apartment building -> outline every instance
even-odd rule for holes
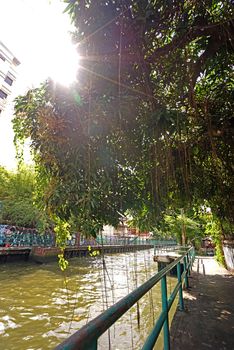
[[[5,108],[7,101],[8,97],[11,93],[14,86],[14,83],[16,79],[17,73],[17,67],[20,63],[19,61],[9,49],[0,41],[0,114]]]

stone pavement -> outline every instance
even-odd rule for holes
[[[193,267],[193,270],[189,279],[189,289],[183,292],[185,305],[185,311],[181,312],[177,311],[174,317],[171,328],[171,350],[207,350],[211,349],[220,350],[234,350],[234,275],[219,265],[213,257],[202,257],[196,257]]]

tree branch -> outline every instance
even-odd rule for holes
[[[208,25],[202,26],[196,26],[192,27],[185,33],[179,36],[175,36],[170,43],[156,49],[147,59],[148,62],[151,63],[158,59],[162,56],[167,55],[178,48],[183,48],[189,43],[200,37],[218,37],[222,34],[223,37],[226,37],[226,40],[231,37],[233,40],[234,34],[234,19],[229,20],[221,23],[216,23]]]

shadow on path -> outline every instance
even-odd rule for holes
[[[192,273],[189,279],[190,289],[184,292],[185,312],[177,311],[172,323],[171,334],[171,350],[201,350],[205,349],[226,350],[234,350],[234,276],[217,264],[213,257],[197,257],[194,264]]]

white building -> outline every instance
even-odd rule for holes
[[[117,228],[114,227],[110,225],[104,225],[103,228],[102,232],[103,236],[125,236],[129,234],[127,225],[122,224],[120,223]]]
[[[0,41],[0,113],[3,111],[6,105],[8,96],[11,94],[13,86],[16,79],[16,70],[17,66],[21,63],[19,61],[9,49]]]

